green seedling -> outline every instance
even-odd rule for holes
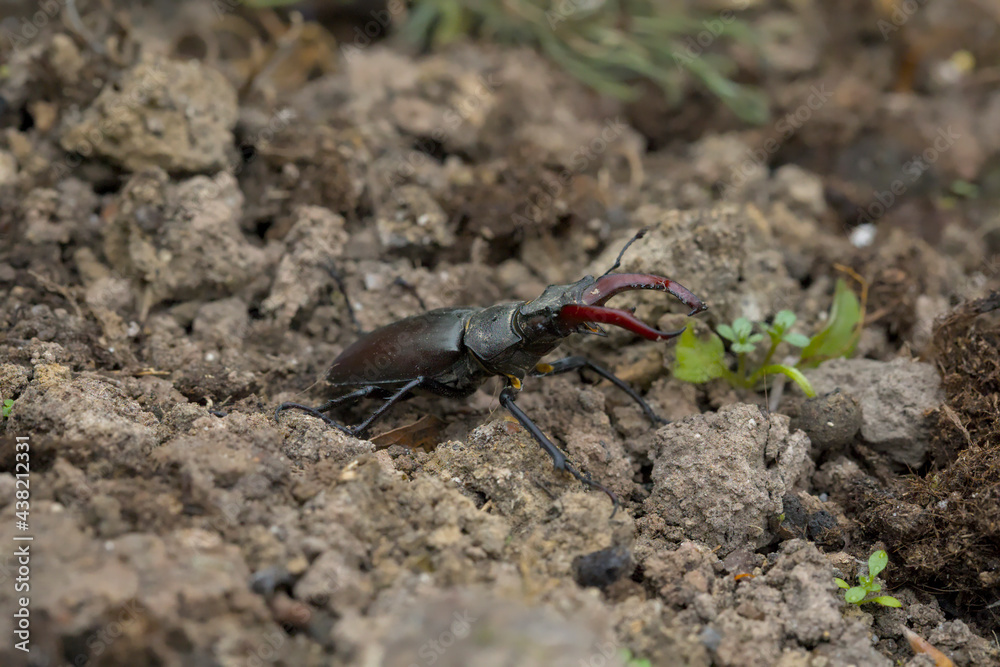
[[[3,419],[7,419],[11,414],[14,403],[14,399],[4,399],[2,406],[2,415]]]
[[[798,318],[792,311],[783,310],[776,314],[771,324],[753,323],[745,318],[739,318],[730,325],[723,324],[706,340],[697,339],[690,325],[680,337],[676,349],[676,361],[672,373],[679,379],[694,383],[703,383],[716,378],[723,378],[734,387],[753,390],[769,376],[781,374],[795,382],[807,397],[815,397],[816,393],[802,372],[802,368],[812,368],[829,359],[850,355],[855,348],[863,323],[863,312],[859,300],[843,280],[838,280],[827,326],[812,338],[790,331]],[[793,364],[773,363],[774,355],[782,344],[801,350],[798,361]],[[736,357],[736,369],[731,368],[723,340],[729,341],[729,353]],[[766,350],[761,356],[757,349],[766,342]]]
[[[894,597],[886,595],[877,595],[881,590],[881,586],[877,580],[877,575],[885,569],[888,563],[888,555],[883,549],[871,554],[868,560],[868,575],[858,574],[859,585],[851,587],[844,579],[835,578],[838,588],[846,589],[845,596],[845,601],[849,603],[859,605],[867,603],[874,603],[888,607],[902,607],[901,602]]]
[[[949,189],[955,196],[968,199],[974,199],[978,198],[980,191],[979,187],[974,183],[960,179],[959,179],[952,182]]]
[[[622,661],[626,667],[652,667],[649,659],[641,658],[636,658],[629,649],[621,649],[620,654]]]

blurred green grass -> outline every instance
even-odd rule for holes
[[[635,100],[640,92],[636,84],[643,79],[656,83],[673,106],[682,103],[689,76],[725,103],[742,121],[759,124],[769,120],[768,97],[758,88],[733,82],[737,65],[719,49],[712,49],[720,39],[755,46],[754,32],[730,10],[710,15],[694,15],[677,3],[656,0],[414,0],[399,31],[405,40],[432,50],[469,37],[505,44],[519,44],[532,46],[597,92],[625,100]],[[293,6],[294,0],[246,0],[251,7]]]

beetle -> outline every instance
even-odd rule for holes
[[[515,399],[526,376],[543,376],[588,369],[613,383],[635,401],[653,423],[665,423],[639,394],[611,372],[583,357],[572,356],[547,364],[540,361],[574,333],[607,335],[599,324],[615,325],[652,341],[669,340],[684,331],[659,331],[636,318],[632,311],[606,307],[607,300],[625,291],[648,289],[668,292],[691,309],[689,317],[708,309],[690,290],[668,278],[649,274],[614,274],[627,248],[647,231],[641,229],[621,250],[613,266],[598,278],[589,275],[572,284],[548,286],[538,298],[527,302],[510,302],[487,307],[445,307],[399,320],[360,337],[334,360],[324,379],[340,395],[315,408],[289,401],[276,407],[275,418],[285,409],[301,409],[349,435],[360,436],[394,405],[420,391],[451,398],[469,397],[491,376],[507,378],[498,400],[550,455],[556,469],[571,473],[576,479],[609,495],[617,509],[617,497],[609,490],[578,470],[540,428],[517,406]],[[379,398],[385,401],[357,426],[346,426],[323,414],[336,407],[355,403],[365,398]]]

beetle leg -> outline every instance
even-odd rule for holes
[[[589,475],[581,474],[568,460],[566,456],[514,402],[515,391],[513,387],[509,386],[501,391],[499,401],[534,438],[552,459],[556,469],[567,471],[579,481],[605,493],[613,502],[612,518],[620,505],[614,493],[602,485],[592,480]]]
[[[338,290],[344,298],[350,320],[355,329],[356,333],[361,337],[366,333],[357,318],[353,307],[347,292],[346,285],[334,262],[330,262],[326,267],[327,271],[333,280]]]
[[[550,364],[539,364],[529,373],[533,376],[541,377],[570,372],[576,370],[589,369],[611,382],[625,393],[638,404],[648,418],[655,424],[667,424],[669,421],[657,415],[650,405],[630,386],[625,382],[606,369],[581,356],[571,356],[554,362]]]
[[[275,420],[284,409],[297,409],[305,411],[316,416],[320,413],[326,412],[339,405],[346,403],[353,403],[358,401],[374,392],[377,388],[373,386],[367,386],[347,394],[330,400],[321,406],[313,407],[291,402],[286,402],[279,405],[275,411]]]
[[[353,427],[345,426],[321,413],[348,401],[354,402],[377,391],[379,387],[372,385],[364,387],[344,396],[333,399],[325,404],[316,408],[294,403],[284,403],[278,406],[275,413],[276,420],[282,410],[292,408],[306,412],[320,419],[326,423],[352,436],[359,437],[379,418],[396,403],[406,398],[411,391],[426,381],[424,377],[419,377],[409,381],[389,398],[361,423]]]
[[[425,378],[422,376],[409,381],[404,385],[392,396],[388,399],[380,406],[360,424],[350,428],[353,432],[352,435],[358,436],[362,434],[380,417],[390,408],[396,403],[407,398],[408,394],[424,382]]]
[[[414,297],[417,301],[422,311],[426,312],[428,309],[425,303],[421,297],[415,285],[407,281],[400,276],[397,276],[393,282],[393,284],[400,286]]]
[[[345,426],[325,415],[316,408],[300,404],[292,403],[283,403],[276,408],[275,416],[276,422],[281,411],[287,409],[296,409],[307,413],[349,435],[353,435],[350,428]]]

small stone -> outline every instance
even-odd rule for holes
[[[127,71],[119,82],[108,83],[77,123],[68,123],[59,141],[64,149],[88,155],[92,152],[110,159],[132,172],[151,167],[159,167],[171,172],[202,172],[220,169],[226,165],[228,153],[233,143],[232,131],[238,116],[236,91],[221,73],[194,61],[184,62],[161,59],[154,59],[139,64]]]
[[[574,577],[578,584],[585,587],[590,586],[605,588],[631,573],[634,568],[634,563],[629,550],[623,546],[617,545],[574,558],[573,564]]]
[[[791,429],[802,429],[809,437],[814,449],[814,454],[849,444],[854,438],[862,426],[862,415],[860,403],[851,395],[838,391],[833,392],[803,401],[799,407],[798,415],[791,420]]]
[[[788,202],[793,208],[818,218],[826,211],[827,205],[824,193],[824,186],[821,178],[797,165],[789,164],[781,167],[775,172],[772,186],[775,190],[775,197]]]
[[[925,462],[930,443],[930,427],[925,414],[939,406],[945,399],[937,369],[932,364],[905,359],[896,359],[888,363],[870,359],[837,359],[826,362],[818,368],[805,372],[817,393],[829,393],[839,389],[844,394],[855,398],[861,409],[861,437],[877,451],[884,453],[902,468],[917,469]],[[823,425],[828,419],[820,417],[811,421],[817,424],[822,438],[842,439],[853,425],[847,419],[842,433],[828,432]],[[838,420],[832,417],[828,420],[837,424]],[[840,398],[842,407],[847,404]]]
[[[717,650],[722,640],[721,634],[716,630],[710,626],[706,626],[699,635],[699,640],[708,650],[713,652]]]
[[[385,248],[399,252],[419,254],[435,248],[448,247],[454,244],[455,237],[447,215],[426,189],[413,185],[404,185],[393,190],[390,201],[385,204],[376,219],[376,227],[380,241]]]

